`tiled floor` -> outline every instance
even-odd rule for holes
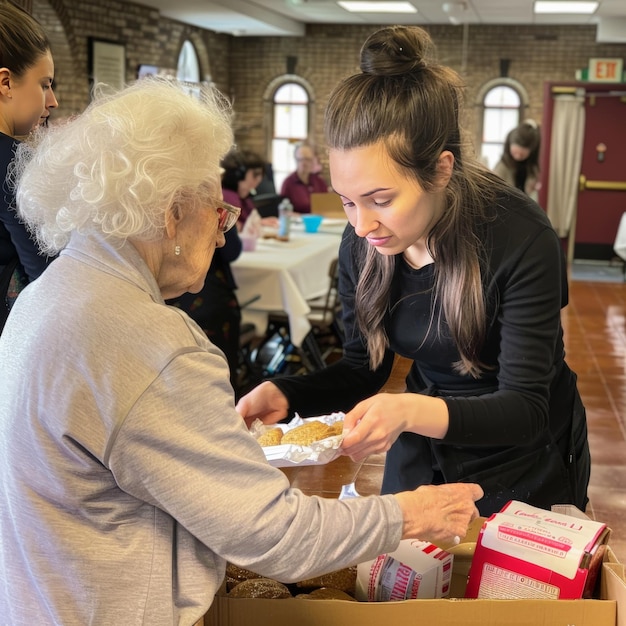
[[[626,283],[591,282],[574,280],[570,284],[570,304],[564,311],[563,319],[568,363],[579,376],[579,388],[587,411],[592,467],[589,495],[591,502],[587,512],[593,517],[608,524],[613,530],[610,544],[621,562],[626,561],[626,307]]]
[[[587,410],[592,463],[589,515],[608,524],[613,530],[610,544],[621,562],[626,562],[626,282],[597,282],[573,280],[570,285],[570,303],[563,313],[567,361],[579,377],[579,388]],[[362,495],[378,493],[385,455],[376,455],[358,465],[343,457],[326,466],[297,468],[286,470],[294,486],[303,488],[306,492],[337,498],[341,485],[355,481],[357,489]],[[389,381],[386,391],[400,391],[404,386],[403,363]]]

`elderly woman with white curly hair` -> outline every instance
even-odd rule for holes
[[[217,92],[196,99],[166,81],[144,79],[116,94],[96,99],[80,117],[45,132],[30,155],[19,154],[18,210],[46,252],[61,253],[40,278],[25,289],[12,310],[0,342],[0,439],[3,448],[0,457],[0,614],[6,624],[153,624],[193,624],[205,613],[224,576],[226,562],[287,582],[345,567],[395,549],[403,536],[444,541],[465,533],[483,491],[476,485],[451,485],[345,502],[309,497],[291,487],[283,473],[271,466],[235,408],[225,356],[182,310],[165,305],[164,299],[200,290],[215,249],[224,244],[224,232],[236,222],[238,212],[222,202],[219,161],[233,144],[229,110]]]

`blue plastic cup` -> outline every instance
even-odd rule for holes
[[[318,230],[323,220],[323,216],[319,215],[311,214],[306,214],[302,216],[302,220],[304,225],[305,232],[310,233],[316,233]]]

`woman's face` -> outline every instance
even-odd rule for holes
[[[239,182],[238,187],[238,195],[242,198],[247,198],[250,194],[261,182],[263,178],[263,172],[262,168],[247,169],[244,179]]]
[[[46,121],[51,109],[59,106],[52,87],[54,75],[54,65],[51,54],[47,52],[19,78],[12,77],[10,82],[11,88],[11,109],[9,114],[12,119],[7,119],[8,123],[13,125],[12,134],[16,136],[27,135],[38,125]]]
[[[333,189],[341,196],[346,214],[357,235],[366,239],[380,254],[393,255],[404,252],[410,257],[412,248],[422,256],[427,236],[443,211],[444,203],[443,190],[429,193],[423,190],[419,184],[392,160],[382,142],[348,150],[329,150],[329,163]],[[439,162],[444,161],[444,169],[452,166],[453,158],[450,152],[443,152]],[[444,178],[442,184],[447,183],[448,178]]]
[[[295,157],[297,166],[297,171],[301,176],[308,177],[313,171],[315,164],[315,155],[312,148],[308,146],[300,146],[296,151]]]
[[[510,154],[513,159],[518,162],[525,161],[530,155],[531,150],[529,148],[521,146],[514,143],[510,145]]]

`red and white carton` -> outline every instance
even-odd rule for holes
[[[449,594],[452,570],[453,555],[428,542],[416,540],[403,540],[395,552],[379,555],[376,559],[359,564],[357,568],[356,597],[359,601],[378,602],[425,598],[430,599],[447,597]]]
[[[542,509],[517,501],[510,501],[503,509],[486,520],[480,532],[469,574],[465,598],[506,599],[537,598],[542,599],[577,599],[591,596],[610,531],[605,524],[582,517],[566,515]]]

